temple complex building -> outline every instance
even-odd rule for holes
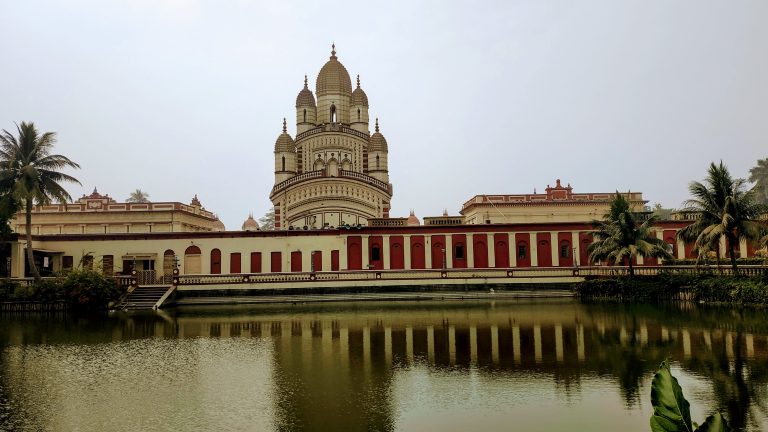
[[[563,186],[558,178],[554,187],[547,186],[544,194],[490,195],[477,195],[464,203],[461,210],[465,224],[527,223],[540,222],[586,222],[601,218],[609,210],[611,201],[616,192],[575,194],[570,184]],[[647,203],[640,192],[621,193],[628,200],[634,211],[643,212]]]
[[[270,195],[275,211],[275,230],[326,228],[348,225],[366,225],[371,218],[388,218],[393,190],[388,177],[388,146],[376,120],[374,134],[369,131],[369,101],[360,84],[359,75],[354,91],[348,71],[338,60],[334,45],[330,58],[321,69],[316,79],[315,94],[310,89],[305,75],[304,86],[296,98],[296,139],[289,134],[285,118],[282,133],[277,138],[274,148],[275,184]]]
[[[205,209],[196,195],[188,205],[178,202],[118,202],[107,195],[101,195],[95,188],[92,194],[83,196],[71,204],[52,204],[34,207],[32,213],[32,233],[36,235],[87,234],[175,232],[225,231],[225,227],[215,214]],[[14,231],[21,234],[26,233],[24,212],[20,211],[10,223]]]

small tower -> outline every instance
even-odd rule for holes
[[[368,152],[368,173],[373,177],[386,183],[389,183],[388,172],[388,146],[386,140],[379,130],[378,117],[375,123],[375,131],[370,138]]]
[[[357,88],[352,92],[350,118],[350,123],[352,128],[361,132],[369,133],[368,122],[369,124],[368,109],[369,107],[367,95],[362,89],[360,85],[360,78],[358,74],[357,79]]]
[[[331,57],[321,69],[317,77],[316,83],[317,109],[317,123],[339,123],[350,124],[349,116],[352,90],[350,77],[346,69],[336,56],[335,45],[332,45]]]
[[[279,183],[292,177],[296,174],[297,168],[297,156],[293,139],[287,132],[287,125],[285,117],[283,123],[283,132],[276,140],[274,153],[275,157],[275,183]]]
[[[315,98],[311,90],[309,90],[307,77],[305,74],[304,81],[304,87],[297,96],[295,105],[296,109],[296,115],[297,135],[313,128],[316,124],[317,112]]]

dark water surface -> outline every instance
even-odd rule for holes
[[[583,304],[570,300],[550,301],[503,301],[360,303],[183,308],[160,314],[117,314],[103,320],[62,316],[0,316],[0,429],[39,431],[147,431],[238,430],[251,431],[304,430],[327,431],[649,431],[650,381],[661,360],[669,356],[697,421],[719,408],[739,431],[768,430],[768,312],[761,310],[678,305]]]

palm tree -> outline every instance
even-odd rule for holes
[[[31,225],[32,208],[34,204],[41,205],[49,204],[53,201],[62,202],[72,201],[69,193],[61,186],[60,182],[70,182],[81,184],[78,180],[67,174],[60,172],[61,168],[79,168],[79,165],[64,156],[51,153],[56,142],[56,136],[54,132],[39,134],[33,122],[22,122],[17,128],[17,137],[5,130],[0,135],[0,191],[7,191],[24,207],[26,219],[26,252],[29,268],[36,281],[41,279],[33,259]]]
[[[757,195],[757,199],[761,204],[768,205],[768,158],[757,161],[757,165],[750,169],[749,181],[755,183],[754,189],[755,188]]]
[[[678,231],[677,236],[684,241],[693,242],[698,250],[718,250],[720,240],[724,236],[734,275],[738,274],[735,252],[741,239],[757,240],[763,228],[759,218],[766,208],[757,202],[754,191],[746,189],[745,179],[733,179],[728,169],[721,160],[719,165],[711,163],[704,183],[692,182],[688,187],[693,198],[683,202],[683,211],[695,213],[697,217],[694,223]]]
[[[126,202],[133,203],[146,203],[150,202],[148,198],[149,198],[149,194],[145,192],[140,189],[136,189],[136,190],[132,192]]]
[[[652,232],[651,227],[659,219],[654,214],[640,224],[635,215],[631,210],[630,205],[626,198],[617,192],[612,201],[609,210],[602,219],[593,221],[593,225],[596,229],[593,235],[594,241],[588,248],[589,258],[592,263],[603,261],[611,265],[627,262],[630,277],[634,276],[633,260],[636,256],[663,258],[671,258],[665,243]]]

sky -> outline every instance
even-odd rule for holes
[[[335,41],[337,54],[353,78],[358,73],[369,99],[371,120],[377,116],[389,146],[390,179],[394,187],[391,216],[406,216],[412,208],[419,217],[459,212],[461,204],[476,194],[510,194],[539,192],[559,178],[577,193],[639,190],[649,202],[677,208],[686,199],[689,182],[703,179],[709,162],[722,160],[736,177],[746,177],[757,160],[768,157],[768,2],[761,0],[710,1],[692,0],[518,1],[266,2],[251,0],[0,0],[0,128],[15,132],[14,122],[33,121],[40,130],[58,132],[57,150],[82,166],[73,173],[83,184],[67,186],[74,199],[95,189],[122,202],[137,187],[149,193],[151,200],[189,202],[194,194],[231,229],[238,229],[250,212],[261,217],[271,206],[268,196],[274,182],[273,146],[285,116],[295,137],[295,98],[308,74],[311,88]]]

